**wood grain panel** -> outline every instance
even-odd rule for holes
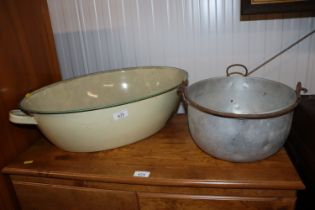
[[[0,169],[41,135],[35,127],[13,125],[8,120],[8,111],[17,107],[19,102],[26,93],[54,81],[60,80],[60,75],[49,17],[46,0],[34,0],[30,1],[16,0],[0,0],[0,92],[0,133],[1,137],[0,142]],[[15,202],[11,192],[10,185],[2,175],[0,175],[0,209],[10,210],[15,208],[13,203]]]
[[[242,197],[218,196],[203,196],[181,195],[140,193],[138,194],[139,200],[139,205],[141,210],[192,210],[196,209],[201,210],[280,210],[293,210],[295,198],[276,198]]]
[[[81,180],[74,180],[51,178],[33,176],[11,175],[10,177],[13,182],[28,182],[48,184],[52,184],[84,187],[101,189],[116,190],[120,190],[140,192],[155,193],[179,194],[200,195],[230,196],[255,197],[296,197],[296,190],[288,190],[266,189],[231,189],[225,188],[193,187],[164,186],[152,185],[145,185],[129,184],[113,183],[93,181]]]
[[[44,206],[46,210],[94,210],[138,210],[136,194],[133,192],[107,190],[103,190],[91,188],[86,188],[66,186],[21,182],[15,182],[14,185],[22,210],[26,210],[43,209]]]

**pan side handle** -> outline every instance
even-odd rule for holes
[[[306,88],[302,87],[302,86],[301,82],[298,82],[296,86],[296,92],[297,98],[300,98],[301,96],[301,92],[307,93],[308,90]]]

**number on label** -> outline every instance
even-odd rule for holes
[[[119,120],[127,117],[128,115],[128,110],[126,109],[124,109],[118,112],[114,113],[113,114],[113,119],[115,120]]]
[[[133,175],[135,177],[149,177],[150,176],[150,172],[148,171],[135,171]]]

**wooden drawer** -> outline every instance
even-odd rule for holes
[[[139,202],[140,210],[196,210],[194,209],[203,210],[281,210],[292,210],[295,202],[295,197],[289,198],[261,197],[246,197],[224,196],[207,196],[185,195],[166,194],[148,193],[138,193]]]
[[[26,210],[43,210],[41,209],[50,210],[99,210],[137,210],[137,199],[135,193],[133,192],[106,190],[91,188],[45,184],[22,182],[14,182],[15,189],[20,202],[21,209]]]

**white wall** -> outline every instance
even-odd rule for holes
[[[56,44],[63,77],[67,78],[96,71],[133,66],[151,65],[172,66],[183,68],[189,72],[190,84],[205,78],[224,75],[226,67],[233,63],[242,63],[251,69],[307,33],[315,28],[315,18],[307,18],[240,22],[240,0],[235,0],[48,0],[49,7]],[[303,85],[309,89],[309,93],[315,94],[315,34],[251,76],[264,77],[283,82],[295,88],[296,81],[302,81]]]

